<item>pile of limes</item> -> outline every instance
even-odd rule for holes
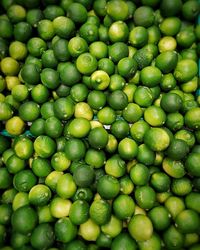
[[[95,250],[101,249],[124,250],[200,250],[200,87],[198,75],[198,62],[200,54],[200,24],[196,24],[200,9],[199,0],[24,0],[0,0],[0,250]]]

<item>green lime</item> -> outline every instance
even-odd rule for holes
[[[79,30],[80,37],[82,38],[89,44],[98,40],[98,36],[99,34],[98,30],[98,26],[92,23],[88,22],[87,22],[83,24],[82,25]]]
[[[13,112],[9,104],[4,102],[0,102],[0,111],[1,109],[0,114],[0,120],[3,121],[10,119],[12,116]]]
[[[86,147],[84,143],[81,139],[75,138],[71,138],[67,140],[65,144],[65,148],[64,150],[66,155],[69,160],[78,160],[82,159],[85,155],[86,151]]]
[[[195,142],[195,138],[193,133],[191,131],[184,129],[182,129],[180,130],[175,133],[175,137],[176,139],[180,139],[185,141],[189,147],[190,147],[194,146]]]
[[[28,88],[26,85],[19,84],[19,85],[14,86],[11,91],[11,93],[15,100],[20,102],[25,100],[26,99],[27,99],[29,93]]]
[[[11,222],[13,229],[14,229],[18,232],[24,234],[31,233],[36,226],[38,221],[38,217],[36,211],[31,207],[27,205],[19,208],[15,211],[13,213],[11,218]]]
[[[54,54],[56,58],[59,62],[63,62],[68,61],[70,57],[70,53],[68,47],[68,41],[65,39],[61,38],[57,40],[52,44],[52,47]],[[59,67],[59,64],[58,65]]]
[[[79,225],[87,221],[89,217],[89,205],[86,201],[82,200],[77,200],[71,205],[69,213],[69,217],[73,224],[78,225]]]
[[[161,53],[156,57],[155,64],[155,66],[158,68],[165,74],[169,73],[173,70],[174,70],[177,64],[178,60],[178,56],[176,52],[174,51],[165,51]]]
[[[106,96],[102,91],[98,90],[93,90],[91,91],[90,91],[87,98],[87,102],[90,106],[92,108],[96,110],[102,109],[105,106],[106,102]]]
[[[100,200],[94,200],[91,205],[89,211],[90,218],[98,225],[102,225],[107,224],[111,217],[111,208],[110,204],[106,201],[102,199],[98,199]]]
[[[56,196],[57,197],[53,197],[53,198],[50,202],[50,211],[52,216],[56,218],[60,218],[64,217],[69,216],[69,212],[72,204],[70,200],[68,199],[64,199],[60,197]]]
[[[150,126],[149,125],[146,121],[142,120],[140,120],[136,122],[131,125],[130,129],[130,133],[133,139],[138,142],[143,142],[144,137],[145,133],[149,130]]]
[[[14,76],[18,74],[20,67],[19,69],[19,65],[18,61],[11,57],[6,57],[1,60],[1,65],[0,63],[2,73],[7,76]]]
[[[108,106],[107,106],[103,108],[97,112],[97,117],[100,122],[105,125],[109,125],[113,123],[116,119],[116,114],[114,110]]]
[[[74,114],[75,118],[84,118],[90,121],[93,119],[93,111],[87,102],[80,102],[75,104],[75,109]]]
[[[185,164],[185,166],[188,172],[193,176],[198,177],[200,176],[199,169],[199,160],[200,156],[199,153],[190,153],[187,158]]]
[[[117,120],[112,124],[111,125],[110,130],[112,135],[118,139],[122,139],[128,136],[129,132],[129,125],[127,121],[123,120]]]
[[[19,137],[14,145],[14,150],[16,154],[19,158],[27,160],[28,159],[32,156],[34,150],[33,146],[33,142],[27,137],[21,137],[21,138]]]
[[[111,199],[117,196],[120,190],[119,180],[114,177],[109,175],[104,175],[98,180],[97,185],[97,190],[101,197],[105,199]]]
[[[156,199],[156,194],[152,187],[146,186],[140,186],[142,187],[138,187],[135,191],[135,198],[137,203],[141,208],[146,209],[150,209],[154,206]]]
[[[13,211],[17,210],[19,208],[24,206],[29,205],[28,193],[26,192],[18,192],[14,197],[13,201],[12,206]]]
[[[128,224],[128,230],[131,236],[137,241],[145,241],[151,238],[151,237],[153,233],[153,226],[151,220],[145,215],[141,214],[137,214],[132,217]]]
[[[112,215],[111,216],[111,217],[109,221],[105,224],[101,226],[101,231],[105,234],[111,237],[111,238],[115,238],[122,230],[122,221],[117,218],[116,216]]]
[[[178,17],[174,17],[172,16],[173,17],[168,17],[164,19],[160,25],[160,29],[163,34],[167,36],[174,36],[180,31],[181,25],[181,21]]]
[[[190,209],[186,209],[186,210],[181,211],[177,216],[175,220],[176,226],[177,224],[177,229],[182,233],[194,233],[198,232],[198,231],[200,224],[200,220],[199,216],[197,212]]]
[[[139,26],[135,27],[130,31],[129,36],[129,41],[132,46],[137,48],[141,48],[145,45],[147,44],[148,40],[148,33],[146,28],[142,26]]]
[[[37,183],[37,179],[36,177],[31,170],[27,169],[24,169],[15,174],[13,180],[13,185],[18,191],[23,192],[29,192],[30,189]]]
[[[30,23],[28,22],[23,21],[16,23],[13,28],[13,32],[15,40],[26,43],[30,38],[32,34],[32,28]],[[29,10],[27,13],[27,17],[26,17],[28,21],[30,15],[29,14]],[[41,11],[39,10],[38,10],[39,12]]]
[[[86,222],[80,225],[79,230],[79,234],[84,240],[89,241],[96,241],[100,233],[100,228],[93,220],[89,218]]]
[[[33,123],[32,123],[30,127],[30,131],[32,135],[37,136],[44,134],[44,128],[45,120],[41,118],[36,119]]]
[[[113,134],[109,134],[108,137],[108,142],[105,148],[105,150],[109,153],[114,153],[116,151],[118,143],[116,138]]]
[[[12,214],[12,208],[10,204],[1,204],[0,207],[1,216],[0,217],[0,221],[2,225],[8,225],[10,223],[10,219]]]
[[[171,158],[175,160],[180,160],[184,158],[189,152],[189,147],[185,141],[178,139],[174,139],[170,144],[167,150],[167,155]]]
[[[152,222],[153,226],[156,230],[161,231],[167,229],[169,226],[171,221],[170,220],[170,215],[167,209],[163,206],[157,206],[153,208],[148,212],[148,215]]]
[[[156,86],[160,83],[162,76],[162,75],[161,71],[157,68],[153,66],[150,66],[146,67],[142,69],[140,74],[141,80],[143,84],[144,85],[148,87],[152,87]]]
[[[66,199],[70,198],[75,194],[77,187],[74,180],[73,179],[72,175],[70,173],[66,173],[62,175],[58,178],[58,179],[56,187],[56,191],[59,196],[64,199]],[[68,187],[67,189],[65,188],[66,186]]]
[[[51,160],[51,164],[53,168],[57,171],[64,171],[69,168],[69,167],[71,163],[71,162],[66,156],[64,152],[57,152],[52,156]]]
[[[182,178],[185,174],[185,169],[183,163],[180,161],[174,160],[170,158],[165,157],[163,161],[162,166],[165,172],[170,176],[174,178]]]
[[[151,177],[150,182],[152,187],[158,192],[165,192],[169,190],[170,188],[171,181],[168,175],[162,172],[156,172],[151,175]]]
[[[131,179],[128,175],[124,175],[124,176],[120,178],[119,183],[120,181],[120,189],[122,194],[126,194],[127,195],[131,194],[134,188],[134,185]]]
[[[52,138],[57,138],[61,136],[63,130],[63,126],[60,120],[57,118],[53,116],[51,117],[49,117],[45,122],[44,126],[44,130],[47,136],[51,137]]]
[[[110,77],[109,76],[105,71],[101,70],[97,70],[93,72],[90,79],[91,79],[91,86],[96,90],[102,90],[106,89],[109,85],[110,81]]]
[[[160,53],[168,51],[174,51],[176,49],[177,45],[177,43],[175,38],[171,36],[164,36],[166,37],[162,37],[159,42],[158,44],[158,48]]]
[[[188,29],[182,29],[184,30],[180,30],[176,37],[177,43],[180,47],[185,48],[190,48],[195,41],[196,39],[196,37],[192,30]]]
[[[150,88],[149,88],[145,86],[138,86],[136,90],[135,89],[134,98],[135,104],[136,102],[139,106],[144,107],[148,107],[152,104],[153,100],[153,94]]]
[[[197,108],[192,108],[186,112],[184,119],[185,121],[185,125],[191,129],[193,129],[198,130],[199,126],[199,114],[200,108],[196,107]]]
[[[34,158],[31,164],[32,170],[35,175],[39,177],[45,177],[50,174],[50,173],[52,170],[52,168],[49,161],[45,159],[39,157],[35,157],[37,158]]]
[[[75,31],[75,26],[74,22],[70,18],[63,16],[59,16],[55,18],[52,23],[53,23],[53,27],[56,35],[57,35],[62,38],[68,39],[73,36],[73,35]]]
[[[7,189],[9,186],[10,188],[10,186],[12,182],[12,177],[10,173],[9,172],[6,167],[2,167],[0,170],[1,175],[0,179],[1,181],[0,188],[3,189]]]
[[[142,163],[146,165],[152,165],[154,163],[155,159],[155,157],[156,157],[154,152],[148,147],[144,144],[141,144],[140,146],[139,144],[137,158],[138,162]]]
[[[54,89],[58,87],[60,83],[59,77],[59,73],[57,72],[53,69],[49,68],[44,68],[46,69],[43,69],[40,75],[41,79],[43,85],[47,87],[49,89]]]
[[[90,54],[94,56],[96,59],[100,59],[105,58],[107,57],[108,49],[107,44],[102,41],[96,41],[92,43],[89,46],[89,50]]]
[[[22,234],[18,232],[14,232],[11,234],[10,243],[11,241],[11,246],[14,247],[19,248],[23,248],[25,244],[26,245],[28,242],[29,244],[30,237],[26,235]]]
[[[29,39],[27,43],[27,48],[29,53],[33,56],[37,57],[41,57],[42,53],[47,49],[47,45],[45,41],[42,38],[38,37],[33,37]]]
[[[10,44],[9,49],[9,53],[11,57],[17,60],[23,60],[27,55],[27,49],[25,44],[19,41],[14,41]]]
[[[133,183],[138,186],[142,186],[147,184],[149,180],[150,175],[149,170],[144,164],[138,163],[136,165],[131,168],[130,173],[130,177]]]
[[[74,105],[73,101],[69,98],[65,98],[63,97],[58,99],[52,104],[53,106],[53,112],[54,112],[56,117],[61,120],[67,120],[71,118],[74,113],[75,108]],[[42,112],[42,107],[41,110]],[[50,106],[50,103],[49,104]]]
[[[85,187],[89,187],[94,181],[95,173],[93,167],[90,166],[86,164],[79,165],[81,166],[76,167],[73,173],[73,178],[77,186],[84,188]]]
[[[125,57],[123,58],[118,62],[117,67],[118,72],[122,77],[129,78],[133,77],[137,70],[137,65],[136,61],[132,58],[128,57]]]
[[[135,207],[135,203],[133,199],[129,196],[124,194],[121,194],[114,199],[113,204],[113,209],[115,214],[118,219],[123,220],[130,218],[131,218],[134,213]]]
[[[54,232],[52,225],[49,224],[51,223],[42,223],[38,225],[37,226],[33,231],[31,235],[30,242],[33,247],[37,249],[47,248],[52,246],[54,242],[55,239]]]
[[[122,58],[127,57],[129,52],[128,47],[128,45],[126,43],[122,42],[116,42],[111,45],[110,45],[108,50],[109,58],[115,63],[119,62]]]
[[[107,100],[110,107],[114,109],[115,110],[121,110],[127,107],[128,103],[128,98],[126,94],[121,90],[116,90],[114,91],[109,95]]]
[[[99,149],[101,149],[105,147],[108,141],[108,132],[102,127],[98,127],[94,128],[89,132],[88,139],[89,144],[94,148]]]
[[[99,150],[91,148],[90,148],[86,151],[85,158],[85,162],[89,165],[90,165],[95,168],[101,168],[104,164],[106,160],[106,158],[105,154],[103,150]]]
[[[49,49],[45,51],[42,55],[42,58],[41,56],[43,66],[47,68],[56,68],[56,67],[58,64],[58,60],[56,58],[52,49]]]
[[[171,189],[174,194],[180,196],[184,196],[191,192],[192,190],[192,184],[191,180],[186,177],[184,177],[177,179],[173,179],[171,186]]]
[[[112,92],[116,90],[121,90],[125,87],[123,86],[126,86],[126,82],[125,78],[118,74],[112,74],[110,77],[110,82],[109,87],[108,87],[111,92]]]
[[[168,249],[173,249],[175,245],[176,250],[177,249],[181,249],[183,246],[184,242],[184,238],[183,234],[182,234],[178,231],[174,225],[171,225],[168,229],[164,231],[163,235],[163,239],[164,243]]]
[[[166,149],[169,146],[170,142],[170,138],[167,132],[162,128],[150,128],[145,134],[144,138],[144,142],[148,147],[154,151],[162,151]]]
[[[145,109],[144,114],[144,118],[147,123],[151,126],[156,127],[161,126],[165,123],[166,119],[166,115],[164,111],[159,107],[153,105]]]
[[[199,209],[200,211],[198,204],[199,204],[200,196],[198,192],[193,192],[192,190],[192,192],[188,194],[185,198],[185,203],[187,208],[190,209],[191,209],[199,213]]]
[[[52,193],[49,187],[43,184],[37,184],[30,189],[28,198],[29,198],[30,203],[36,206],[41,206],[45,205],[50,201]]]
[[[165,202],[164,204],[167,209],[170,213],[173,219],[175,219],[178,214],[185,209],[185,206],[184,201],[180,198],[176,196],[170,196]]]
[[[125,2],[121,0],[120,1],[114,0],[110,0],[112,1],[109,1],[106,5],[107,14],[114,20],[116,21],[120,20],[123,21],[127,19],[128,17],[128,4]]]
[[[190,59],[183,59],[178,62],[174,72],[174,75],[177,80],[177,81],[182,82],[186,82],[190,80],[196,75],[198,70],[197,67],[197,63],[194,61]]]
[[[109,28],[108,33],[109,38],[112,43],[117,42],[126,42],[128,38],[129,32],[129,31],[128,27],[126,23],[122,21],[115,21],[117,22],[113,22]]]
[[[37,29],[39,36],[40,37],[44,40],[48,40],[52,39],[55,34],[53,23],[53,22],[47,19],[43,19],[38,22]]]
[[[168,0],[162,0],[161,3],[160,8],[162,15],[167,17],[171,16],[175,16],[179,14],[181,12],[182,6],[182,1],[180,0],[174,0],[176,1],[171,0],[167,1]]]
[[[111,237],[101,232],[98,237],[96,241],[96,245],[99,247],[105,247],[109,248],[111,245],[112,241]]]
[[[41,104],[47,101],[49,97],[49,91],[47,87],[42,84],[38,84],[34,86],[31,91],[31,96],[34,102],[39,103],[37,104]]]
[[[90,202],[93,198],[93,194],[90,188],[77,188],[76,192],[73,197],[74,202],[76,200],[84,200],[88,202]]]
[[[81,37],[75,36],[77,37],[74,37],[69,40],[68,47],[69,52],[72,57],[77,57],[83,53],[88,51],[88,45],[86,41],[86,40]]]
[[[85,23],[87,19],[88,13],[87,15],[87,10],[82,4],[78,3],[73,3],[69,5],[67,12],[68,17],[74,21],[76,23]]]
[[[158,249],[157,250],[161,248],[161,240],[160,236],[154,233],[150,239],[145,241],[139,242],[139,246],[141,250],[144,250],[148,248],[150,250],[154,250]]]
[[[16,154],[12,154],[14,155],[10,156],[6,162],[6,166],[9,172],[13,174],[14,174],[24,169],[25,167],[25,161],[24,159],[20,159]]]
[[[114,74],[115,68],[115,66],[112,60],[108,58],[101,58],[98,62],[98,69],[101,70],[105,71],[108,75],[110,75]]]
[[[6,121],[6,123],[5,127],[8,133],[12,135],[19,135],[23,133],[21,132],[23,132],[25,128],[25,124],[23,120],[19,117],[17,116],[13,116],[13,117]]]
[[[69,62],[65,62],[60,72],[60,77],[62,82],[66,85],[71,86],[79,82],[81,78],[81,74],[79,72],[77,68],[74,63]]]
[[[58,241],[63,242],[61,243],[66,243],[72,241],[76,236],[77,232],[77,228],[68,217],[65,217],[61,218],[56,221],[54,229],[55,235]]]
[[[73,100],[73,101],[77,102],[81,102],[85,100],[86,100],[87,97],[89,92],[87,86],[81,83],[80,83],[73,85],[70,89],[70,95]],[[61,91],[61,95],[63,92],[64,91]],[[64,84],[63,86],[65,86]]]
[[[23,6],[16,4],[14,4],[10,6],[7,11],[7,14],[9,18],[12,23],[17,23],[24,20],[26,16],[26,10]]]
[[[39,116],[40,112],[40,108],[38,104],[32,101],[28,101],[24,102],[24,103],[20,105],[19,110],[19,115],[22,120],[27,121],[32,121],[36,120]],[[31,109],[31,113],[30,111]]]
[[[105,170],[106,174],[113,176],[117,178],[121,177],[125,174],[126,170],[126,165],[124,160],[122,160],[122,158],[117,154],[116,154],[112,156],[108,159],[107,160],[105,164]]]
[[[119,142],[118,147],[118,152],[121,157],[126,160],[130,160],[136,157],[138,153],[138,147],[137,143],[132,139],[127,137],[123,139]]]
[[[28,64],[25,64],[22,68],[21,72],[21,76],[25,83],[33,85],[38,84],[40,80],[40,75],[39,70],[36,65],[35,65],[32,63]]]
[[[13,33],[13,26],[11,22],[9,21],[11,20],[5,19],[1,19],[0,22],[0,29],[1,37],[5,39],[8,39],[12,37]]]
[[[111,247],[112,250],[119,250],[123,248],[131,250],[135,250],[137,249],[137,245],[135,241],[128,233],[124,232],[122,232],[113,239]]]
[[[167,116],[166,123],[165,123],[168,128],[172,131],[176,131],[181,129],[183,127],[184,123],[184,119],[183,115],[177,112],[173,113],[169,113]]]
[[[134,18],[134,21],[137,26],[150,27],[154,22],[154,12],[152,8],[148,6],[141,6],[139,7],[135,10],[133,18]]]
[[[194,1],[188,2],[184,2],[183,6],[182,7],[182,14],[184,18],[188,21],[194,21],[198,14],[200,9],[198,1],[192,0]]]
[[[93,73],[96,70],[97,66],[97,61],[94,55],[90,53],[86,52],[87,53],[81,53],[83,54],[79,55],[76,61],[76,66],[80,73],[87,75],[89,75]]]
[[[54,140],[48,136],[44,135],[41,135],[37,137],[34,142],[34,149],[37,155],[43,158],[48,158],[50,156],[55,152],[56,148],[56,144]]]
[[[163,91],[169,91],[175,88],[176,86],[176,81],[172,73],[168,73],[168,74],[163,75],[162,80],[161,78],[160,86]]]

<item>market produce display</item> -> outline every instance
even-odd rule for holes
[[[200,25],[198,21],[200,5],[197,0],[25,0],[0,0],[0,250],[95,250],[101,249],[124,250],[200,250],[200,89],[198,71],[198,63],[200,52]]]

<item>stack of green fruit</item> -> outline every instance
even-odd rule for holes
[[[200,250],[200,88],[198,74],[198,60],[200,53],[200,26],[197,22],[200,6],[198,0],[40,0],[0,0],[0,211],[0,250],[94,250],[98,249],[127,250]]]

